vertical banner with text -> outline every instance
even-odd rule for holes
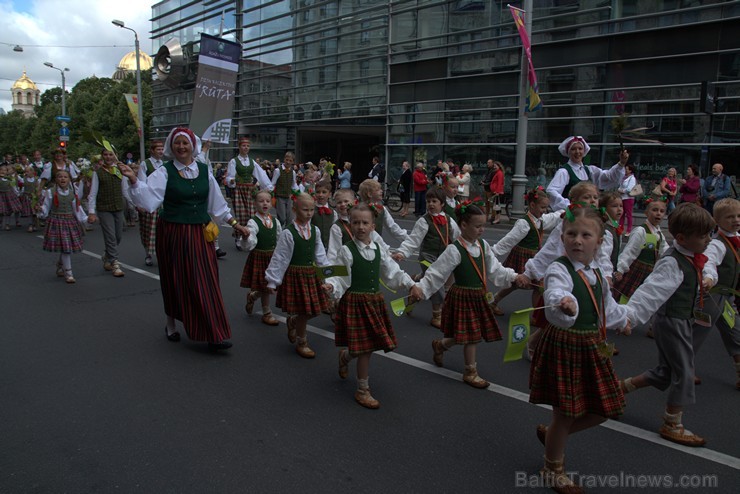
[[[138,98],[136,94],[124,94],[125,99],[134,121],[137,128],[137,133],[140,138],[141,136],[141,129],[139,120],[138,115]]]
[[[190,124],[190,129],[204,140],[220,143],[229,143],[233,108],[236,92],[236,85],[240,54],[240,45],[236,43],[205,34],[201,34],[200,51],[198,60],[199,64]]]

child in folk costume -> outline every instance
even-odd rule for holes
[[[716,272],[705,274],[704,269],[711,270],[711,265],[706,265],[707,257],[703,253],[711,241],[711,232],[716,225],[707,211],[693,203],[682,203],[668,217],[668,230],[674,238],[672,246],[656,263],[651,273],[637,289],[626,305],[631,323],[637,325],[654,317],[652,328],[659,353],[658,365],[640,375],[625,379],[622,383],[623,391],[630,392],[643,387],[652,386],[664,391],[668,390],[663,421],[659,433],[664,439],[688,446],[703,446],[706,442],[704,438],[685,429],[682,423],[682,416],[684,407],[695,403],[694,333],[696,324],[702,322],[711,325],[710,316],[704,303],[711,299],[703,297],[717,277]]]
[[[306,326],[309,319],[329,309],[328,298],[324,292],[315,269],[315,265],[324,266],[328,264],[325,251],[319,237],[319,230],[310,223],[315,207],[314,199],[309,194],[302,193],[295,195],[293,210],[296,219],[281,232],[272,258],[265,274],[269,293],[277,293],[276,305],[289,315],[287,321],[289,342],[296,343],[296,351],[302,358],[315,358],[315,352],[308,346]]]
[[[610,257],[611,262],[614,272],[618,271],[618,259],[621,251],[623,228],[620,224],[620,220],[623,214],[623,202],[620,193],[613,191],[611,192],[605,192],[600,195],[599,202],[599,207],[605,226],[605,231],[611,235],[613,241]]]
[[[316,210],[311,219],[311,223],[319,229],[322,246],[326,249],[328,249],[331,228],[338,219],[337,213],[329,206],[328,201],[331,191],[331,184],[328,180],[316,183],[313,196],[316,203]]]
[[[354,193],[351,189],[340,189],[335,190],[334,197],[337,219],[330,229],[329,241],[327,247],[327,257],[331,265],[335,263],[341,247],[354,238],[350,224],[349,215],[350,209],[356,205],[357,203]],[[372,241],[378,244],[384,251],[389,252],[390,248],[374,229],[371,233]]]
[[[433,361],[440,368],[443,364],[443,353],[456,344],[464,345],[465,367],[462,381],[476,388],[485,388],[489,386],[489,382],[479,377],[477,372],[476,353],[477,344],[484,340],[488,342],[502,339],[491,305],[486,287],[489,276],[496,286],[507,286],[515,281],[524,284],[528,282],[513,270],[502,266],[494,256],[491,246],[481,238],[486,222],[486,213],[470,201],[464,201],[458,206],[457,218],[461,234],[452,244],[448,245],[444,251],[426,271],[420,282],[411,289],[411,302],[427,298],[438,291],[454,273],[454,283],[446,295],[440,323],[445,338],[432,340]]]
[[[383,205],[383,190],[381,184],[377,181],[373,179],[366,179],[360,185],[358,191],[360,202],[368,204],[377,211],[377,216],[375,219],[375,232],[382,237],[384,229],[390,232],[393,237],[400,242],[406,241],[408,237],[407,231],[399,226]]]
[[[145,258],[145,263],[148,267],[153,265],[153,257],[155,253],[156,243],[156,226],[159,215],[159,210],[150,213],[143,209],[139,208],[138,212],[140,237],[142,245],[146,253]],[[150,156],[140,164],[138,174],[138,180],[145,182],[150,175],[163,165],[164,149],[164,142],[160,140],[152,140],[149,147]]]
[[[39,182],[34,167],[29,165],[25,168],[22,182],[20,182],[22,189],[19,199],[21,204],[21,216],[29,219],[28,233],[36,232],[38,221],[34,209],[38,199],[38,186]]]
[[[354,399],[365,408],[377,409],[380,404],[370,393],[369,382],[369,363],[373,352],[380,350],[388,352],[396,348],[396,338],[379,285],[381,279],[390,289],[410,288],[414,283],[410,276],[402,271],[386,250],[372,240],[375,222],[375,212],[366,205],[362,204],[352,208],[350,215],[352,239],[341,247],[336,262],[347,267],[348,277],[329,277],[324,288],[336,298],[340,298],[336,319],[335,345],[342,348],[339,352],[339,376],[344,380],[348,374],[348,365],[351,359],[357,358],[357,376],[358,386]]]
[[[6,231],[10,231],[11,216],[21,211],[21,206],[16,187],[17,183],[13,175],[13,171],[12,166],[5,164],[0,166],[0,216],[2,216],[2,228]]]
[[[261,298],[262,306],[262,322],[273,327],[279,324],[277,320],[272,314],[270,306],[270,295],[265,278],[265,272],[268,267],[277,243],[277,239],[283,229],[278,220],[268,213],[272,206],[272,193],[266,190],[258,191],[255,197],[257,212],[247,223],[247,228],[250,233],[247,237],[246,249],[248,254],[243,271],[240,286],[246,288],[250,288],[245,308],[248,314],[252,314],[254,304],[257,298]]]
[[[740,201],[733,198],[725,198],[717,201],[713,208],[713,216],[718,228],[705,252],[708,260],[704,275],[712,278],[713,288],[709,295],[712,299],[705,301],[705,310],[710,315],[713,325],[717,327],[726,350],[733,360],[736,371],[736,389],[740,390],[740,321],[736,311],[725,319],[721,313],[729,306],[734,309],[736,301],[733,291],[737,289],[740,278],[740,224]],[[700,328],[694,324],[693,339],[696,353],[712,328]]]
[[[443,208],[444,212],[449,216],[454,217],[456,213],[456,208],[459,203],[456,198],[459,193],[459,179],[451,175],[444,175],[443,180],[443,185],[442,187],[445,193],[445,202]]]
[[[525,199],[528,205],[527,215],[523,218],[516,221],[512,229],[498,242],[492,247],[494,255],[500,260],[504,259],[503,265],[519,273],[524,273],[526,262],[537,254],[542,246],[544,233],[548,233],[561,223],[561,212],[547,213],[550,203],[549,198],[543,187],[539,186],[525,193]],[[504,311],[498,307],[499,302],[517,288],[513,286],[497,292],[491,305],[495,315],[503,315]],[[539,296],[537,289],[533,293],[533,305]]]
[[[442,211],[445,198],[444,192],[436,187],[429,190],[426,195],[427,207],[427,213],[418,219],[408,239],[402,243],[398,250],[392,257],[399,262],[411,256],[414,252],[419,251],[418,257],[421,264],[422,276],[428,268],[461,233],[456,221]],[[444,294],[441,287],[438,291],[428,297],[432,303],[432,317],[430,324],[434,327],[441,329],[442,306],[444,298]]]
[[[57,262],[57,276],[64,276],[67,283],[72,285],[76,281],[73,275],[71,264],[71,253],[82,251],[83,241],[83,233],[81,224],[90,220],[80,205],[71,182],[71,174],[65,170],[58,170],[55,175],[55,184],[44,195],[42,204],[37,205],[38,215],[46,220],[43,248],[45,251],[61,253]]]
[[[593,427],[624,412],[624,397],[613,368],[606,342],[606,329],[615,329],[630,333],[626,308],[617,304],[610,295],[608,283],[595,259],[599,245],[603,242],[604,224],[597,209],[572,203],[566,211],[562,229],[562,240],[566,255],[558,258],[547,269],[544,280],[545,290],[544,294],[545,312],[548,323],[535,347],[530,373],[530,403],[553,405],[552,421],[548,427],[539,424],[536,435],[545,447],[544,467],[541,473],[546,484],[558,492],[573,493],[583,492],[564,472],[563,464],[565,445],[570,434]]]

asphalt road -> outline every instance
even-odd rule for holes
[[[212,355],[201,344],[168,342],[163,335],[164,319],[156,267],[145,268],[137,229],[126,230],[120,252],[127,276],[118,280],[103,270],[99,258],[103,244],[98,225],[86,238],[86,252],[72,257],[77,284],[69,286],[55,276],[55,255],[41,250],[41,239],[20,229],[0,233],[0,276],[3,298],[0,328],[0,493],[195,492],[525,492],[542,464],[543,449],[535,436],[535,424],[549,421],[549,410],[527,403],[528,362],[503,363],[504,342],[479,345],[479,374],[495,384],[487,390],[476,390],[461,382],[463,363],[460,347],[446,354],[444,370],[431,364],[431,341],[439,332],[427,324],[432,311],[428,303],[419,304],[412,317],[393,318],[400,344],[396,352],[372,357],[370,385],[382,408],[373,412],[354,403],[354,363],[347,381],[339,379],[331,322],[326,315],[312,320],[309,341],[318,358],[302,360],[287,341],[285,325],[269,328],[244,312],[245,290],[238,287],[245,254],[236,251],[226,231],[220,236],[228,257],[219,262],[223,294],[232,325],[234,348]],[[665,394],[650,388],[629,395],[625,418],[570,437],[566,457],[566,469],[584,474],[590,492],[686,492],[687,488],[665,487],[667,481],[694,484],[693,492],[736,492],[740,481],[740,393],[734,389],[735,372],[717,334],[712,334],[696,360],[703,384],[697,388],[698,403],[687,410],[683,423],[709,440],[706,448],[688,449],[658,438]],[[622,354],[613,360],[620,376],[633,375],[657,363],[655,343],[639,333],[614,338]],[[517,292],[501,304],[507,312],[528,306],[529,293]],[[659,482],[661,487],[630,488],[630,482]],[[504,227],[487,231],[488,241],[501,237]],[[407,261],[402,265],[412,273],[418,268]],[[399,221],[409,231],[413,221]],[[506,328],[506,315],[498,320]]]

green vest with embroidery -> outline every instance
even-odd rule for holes
[[[447,225],[439,225],[435,227],[431,214],[427,214],[423,216],[428,226],[428,230],[422,241],[420,248],[420,258],[422,253],[430,254],[437,257],[445,250],[450,241],[450,237],[452,233],[451,228],[451,219],[446,215],[447,219]],[[447,237],[443,239],[444,235]],[[437,231],[439,228],[439,234]]]
[[[572,328],[583,330],[598,330],[599,316],[597,311],[601,310],[601,302],[603,295],[603,289],[600,281],[602,277],[599,269],[594,270],[597,275],[596,285],[590,286],[593,292],[597,303],[599,305],[598,309],[595,307],[586,284],[581,277],[576,271],[570,260],[567,257],[563,256],[555,260],[567,268],[569,274],[573,281],[573,289],[572,293],[574,297],[578,302],[579,309],[578,314]]]
[[[657,260],[663,238],[662,234],[658,235],[652,234],[650,229],[646,224],[641,226],[645,231],[645,242],[642,247],[642,249],[637,259],[642,262],[653,266]]]
[[[733,247],[729,241],[724,236],[720,235],[718,238],[725,244],[726,252],[721,264],[717,266],[718,278],[717,287],[736,289],[740,273],[738,270],[738,264],[737,259],[733,251]]]
[[[585,171],[587,175],[587,179],[585,180],[580,179],[575,173],[572,167],[568,163],[564,167],[568,173],[569,178],[569,182],[564,188],[562,193],[562,197],[567,198],[572,187],[583,181],[592,181],[592,177],[590,169],[588,165],[583,165]]]
[[[71,184],[69,187],[69,192],[66,196],[59,193],[56,185],[51,189],[52,199],[51,214],[68,215],[73,214],[73,201],[75,197]],[[56,198],[57,206],[54,205],[55,199]]]
[[[612,250],[610,259],[613,267],[614,271],[617,271],[617,267],[618,259],[620,253],[622,240],[621,235],[618,235],[615,227],[608,223],[604,227],[612,234],[613,242]]]
[[[164,221],[183,224],[206,224],[211,221],[207,209],[209,186],[208,166],[197,161],[199,176],[194,179],[182,178],[171,160],[162,164],[167,170],[168,176],[162,208],[160,215]]]
[[[366,260],[360,253],[355,242],[349,242],[346,244],[352,255],[353,261],[351,271],[351,284],[347,291],[354,293],[378,293],[380,290],[379,284],[380,276],[380,250],[377,243],[375,249],[375,258],[371,261]]]
[[[252,184],[254,180],[253,175],[254,169],[254,165],[251,159],[247,158],[249,165],[244,166],[238,156],[234,158],[235,163],[235,167],[236,173],[235,182],[241,184]]]
[[[517,245],[525,249],[538,251],[541,247],[541,238],[544,232],[543,228],[544,222],[539,229],[538,229],[528,214],[523,218],[528,222],[529,226],[529,230],[527,234]]]
[[[12,187],[11,180],[7,178],[3,177],[4,178],[0,178],[0,192],[7,193],[11,192],[12,191]]]
[[[351,234],[350,226],[349,222],[347,222],[339,218],[335,223],[340,229],[342,236],[341,242],[343,246],[348,243],[353,238]]]
[[[121,183],[121,179],[111,173],[107,172],[101,167],[96,171],[98,178],[98,190],[96,200],[96,210],[102,212],[113,212],[122,211],[124,207],[124,203]]]
[[[145,168],[145,173],[147,177],[152,174],[156,170],[154,166],[154,164],[150,157],[145,160],[146,170]]]
[[[291,169],[285,169],[281,166],[279,169],[279,175],[275,185],[275,196],[283,198],[289,198],[292,190],[293,177],[293,173]]]
[[[319,229],[321,239],[325,248],[328,247],[331,226],[334,222],[334,215],[332,210],[331,214],[319,214],[318,206],[316,206],[316,210],[311,219],[311,224],[315,226]],[[328,205],[324,206],[328,208]]]
[[[386,212],[385,208],[383,207],[377,216],[373,215],[374,219],[375,226],[375,230],[377,234],[382,236],[382,235],[384,223],[384,216]]]
[[[308,225],[311,231],[311,237],[308,239],[304,239],[292,223],[288,228],[293,237],[294,243],[293,253],[291,258],[290,265],[297,266],[313,266],[314,264],[316,233],[315,229],[312,225]]]
[[[268,251],[274,251],[277,241],[277,233],[276,220],[272,218],[272,227],[270,228],[264,225],[261,219],[256,215],[252,217],[258,227],[257,242],[255,246],[255,250]]]
[[[480,251],[480,255],[476,258],[472,258],[466,248],[457,241],[453,243],[458,250],[461,257],[461,262],[454,270],[454,282],[457,286],[469,288],[480,288],[485,286],[478,273],[479,272],[486,276],[484,269],[483,262],[485,254],[484,247],[482,241],[478,240]],[[474,266],[473,261],[479,270],[477,272]]]
[[[692,261],[675,249],[670,249],[666,252],[666,256],[670,256],[675,258],[679,268],[683,274],[683,281],[673,294],[663,305],[658,312],[669,317],[686,320],[693,318],[694,304],[697,296],[698,284],[697,272]]]
[[[456,211],[454,206],[450,206],[446,199],[445,199],[443,210],[448,216],[453,217],[455,216]],[[455,202],[456,206],[458,203],[456,200]]]

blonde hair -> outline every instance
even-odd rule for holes
[[[728,197],[719,200],[715,202],[713,209],[713,216],[715,220],[717,220],[726,214],[736,209],[740,208],[740,201],[734,198]]]
[[[295,199],[294,204],[300,202],[304,202],[304,201],[308,203],[315,204],[315,200],[314,199],[310,194],[304,192],[300,192],[302,193],[297,194]]]
[[[570,189],[568,196],[571,202],[578,202],[578,199],[585,194],[588,190],[595,191],[598,197],[599,191],[595,184],[589,181],[581,181]]]
[[[340,199],[340,197],[346,195],[350,200],[354,200],[355,198],[354,192],[350,189],[344,189],[340,188],[335,191],[334,196],[333,196],[335,201]]]
[[[373,179],[368,178],[362,181],[359,186],[358,191],[361,200],[366,202],[370,199],[370,195],[373,191],[381,189],[380,183]]]
[[[344,168],[348,170],[350,170],[352,166],[352,164],[351,162],[345,161],[344,164]]]
[[[258,194],[255,194],[255,199],[259,197],[261,195],[266,195],[271,201],[272,197],[272,193],[268,190],[264,189],[266,190],[261,190],[256,193]]]

